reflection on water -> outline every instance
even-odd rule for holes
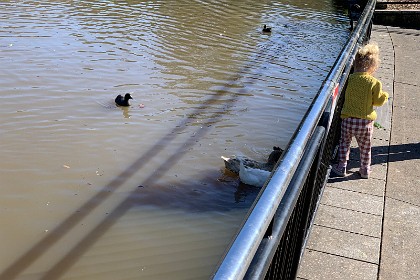
[[[2,240],[0,260],[0,279],[121,279],[123,274],[126,279],[202,279],[209,277],[258,193],[258,189],[239,184],[237,177],[225,172],[220,155],[243,154],[262,161],[274,146],[285,147],[347,38],[346,19],[331,1],[288,1],[256,3],[252,1],[156,1],[86,1],[68,2],[42,1],[0,1],[0,63],[2,67],[0,83],[1,147],[0,236]],[[115,95],[131,92],[134,98],[130,108],[117,108],[113,102]],[[264,23],[274,28],[270,35],[260,31]]]

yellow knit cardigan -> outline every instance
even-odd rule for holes
[[[372,106],[381,106],[387,102],[389,96],[387,92],[382,91],[382,83],[367,72],[357,72],[349,75],[348,84],[345,93],[345,99],[342,111],[341,112],[341,118],[345,118],[352,117],[370,120],[376,120],[377,116],[376,112]]]

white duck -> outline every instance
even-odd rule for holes
[[[271,173],[271,171],[248,167],[245,167],[244,163],[242,161],[240,164],[239,177],[241,182],[246,184],[249,185],[257,187],[262,187],[269,177]]]
[[[222,156],[221,158],[223,159],[225,163],[225,167],[229,170],[239,175],[240,163],[243,162],[245,167],[260,169],[268,171],[272,171],[275,165],[279,159],[283,151],[281,148],[277,147],[273,147],[273,151],[270,154],[267,160],[267,162],[260,162],[241,156],[226,157]]]
[[[239,175],[240,179],[242,182],[250,185],[262,187],[262,186],[269,176],[275,165],[283,152],[282,148],[277,147],[273,147],[273,151],[269,155],[267,162],[260,162],[241,156],[235,156],[230,158],[221,156],[225,163],[225,167],[229,170]]]

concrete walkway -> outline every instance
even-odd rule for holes
[[[381,66],[375,76],[381,80],[385,91],[389,92],[391,99],[386,105],[377,109],[378,115],[377,122],[384,127],[374,129],[372,154],[373,172],[369,180],[360,179],[356,172],[359,166],[359,154],[354,141],[349,163],[349,176],[345,178],[330,178],[323,195],[299,271],[298,279],[367,279],[399,280],[404,279],[420,279],[420,121],[420,30],[374,25],[370,41],[376,41],[379,45],[381,53]]]

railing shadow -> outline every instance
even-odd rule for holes
[[[420,142],[418,143],[403,144],[395,145],[391,145],[390,148],[389,158],[389,162],[396,162],[409,160],[420,159]]]

